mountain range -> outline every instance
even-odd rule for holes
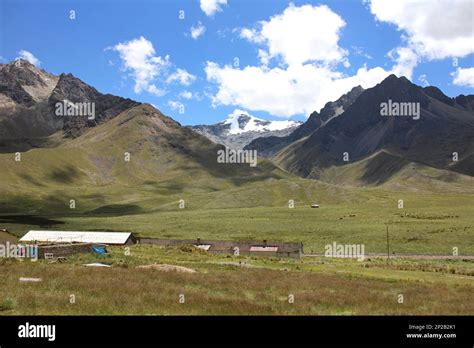
[[[218,123],[211,125],[198,125],[189,127],[194,131],[205,136],[213,142],[223,144],[231,148],[238,149],[242,149],[255,139],[259,138],[274,137],[278,138],[286,136],[290,134],[303,123],[299,121],[271,121],[260,119],[242,112],[243,111],[237,110],[226,119]]]
[[[70,74],[53,75],[23,60],[18,61],[0,65],[0,211],[42,212],[68,211],[67,201],[72,197],[79,201],[79,211],[89,214],[97,212],[136,212],[142,209],[170,209],[179,198],[193,197],[190,208],[284,205],[290,197],[311,203],[314,192],[328,200],[339,199],[338,191],[353,196],[350,186],[383,186],[392,189],[474,192],[474,95],[447,98],[437,87],[418,87],[403,77],[390,76],[372,88],[364,90],[358,85],[336,101],[327,103],[319,112],[313,112],[305,123],[267,121],[237,112],[226,120],[211,126],[184,127],[152,106],[129,99],[102,93]],[[225,146],[258,150],[258,166],[252,167],[245,163],[217,163],[217,152]],[[419,118],[381,116],[381,105],[390,101],[397,103],[414,103],[420,106]],[[94,103],[95,117],[58,115],[57,103]],[[21,152],[21,161],[15,161],[15,152]]]
[[[0,211],[67,211],[69,197],[74,197],[92,211],[98,207],[105,210],[124,209],[129,213],[144,206],[150,208],[169,204],[169,200],[196,194],[216,192],[267,179],[285,177],[285,173],[265,159],[260,159],[256,168],[244,163],[217,163],[217,152],[224,148],[168,117],[152,106],[127,99],[102,93],[70,74],[52,75],[23,60],[7,64],[0,64],[0,183]],[[71,103],[95,103],[95,118],[90,120],[87,116],[57,116],[56,105],[66,100]],[[21,160],[16,161],[15,152],[21,152]],[[236,201],[230,200],[229,205],[237,205]],[[216,199],[214,204],[226,205]]]
[[[377,85],[364,91],[354,89],[336,103],[343,104],[343,112],[333,114],[332,118],[321,118],[324,111],[309,118],[307,122],[312,130],[300,133],[298,128],[291,136],[291,142],[283,147],[273,145],[266,150],[273,162],[282,168],[302,177],[331,181],[330,178],[336,178],[335,172],[343,169],[350,178],[356,176],[360,184],[382,184],[408,166],[431,168],[439,171],[437,175],[441,177],[446,176],[447,172],[473,176],[474,172],[474,95],[461,95],[455,98],[449,98],[436,87],[422,87],[415,85],[405,78],[391,75]],[[384,116],[381,111],[384,104],[406,106],[411,105],[419,107],[419,115],[402,115]],[[258,139],[246,147],[257,148],[260,144]],[[355,98],[347,98],[354,93],[359,95]],[[349,175],[349,168],[353,168],[353,175]],[[310,120],[314,116],[318,121]]]

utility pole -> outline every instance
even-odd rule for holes
[[[387,261],[388,261],[390,257],[389,240],[389,235],[388,224],[386,224],[386,229],[387,245]]]

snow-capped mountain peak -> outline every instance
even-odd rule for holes
[[[235,110],[228,118],[219,124],[225,125],[229,125],[227,133],[230,134],[239,134],[249,132],[257,132],[261,133],[266,132],[271,132],[283,130],[289,128],[293,128],[300,125],[301,122],[287,120],[275,121],[270,121],[261,119],[254,116],[250,115],[244,111],[240,110]]]
[[[286,120],[274,121],[264,120],[251,115],[244,111],[236,109],[223,121],[217,123],[212,125],[200,125],[191,127],[194,131],[207,137],[214,142],[223,144],[232,148],[242,148],[253,140],[259,137],[278,136],[286,136],[302,124],[303,122]]]

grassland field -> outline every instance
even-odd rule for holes
[[[48,259],[35,262],[6,259],[0,261],[0,315],[258,315],[334,315],[445,314],[468,315],[474,312],[473,292],[474,261],[461,258],[450,260],[410,260],[394,259],[390,261],[368,258],[362,262],[350,259],[336,259],[320,257],[306,257],[300,260],[220,255],[210,255],[201,250],[184,247],[174,248],[149,245],[134,245],[129,250],[119,247],[109,248],[110,253],[106,256],[83,254],[68,258],[67,263],[49,263]],[[196,273],[165,272],[137,267],[154,263],[178,265],[194,269]],[[109,268],[90,268],[82,265],[91,262],[99,262],[113,266]],[[20,282],[19,277],[41,278],[42,282]],[[295,300],[290,304],[290,295]],[[71,294],[75,299],[71,304]],[[404,300],[400,304],[400,294]]]
[[[0,173],[0,225],[20,237],[30,229],[101,231],[130,231],[142,237],[185,239],[301,241],[306,254],[322,254],[327,244],[364,244],[367,256],[364,261],[307,256],[299,260],[211,255],[195,249],[166,248],[148,245],[133,245],[130,256],[124,256],[124,249],[115,246],[105,258],[87,254],[71,257],[64,263],[35,262],[0,259],[0,315],[33,314],[84,314],[88,315],[145,314],[177,315],[182,314],[255,314],[324,315],[383,314],[474,314],[474,261],[468,257],[474,255],[474,196],[471,191],[430,192],[430,188],[398,191],[379,187],[349,187],[296,178],[282,173],[269,177],[244,180],[223,180],[195,175],[191,171],[160,182],[151,179],[138,184],[122,175],[114,185],[93,185],[80,174],[63,169],[54,173],[37,173],[38,183],[32,177]],[[141,269],[136,266],[163,263],[188,267],[197,271],[192,274]],[[459,256],[448,259],[410,260],[393,257],[403,254],[453,255],[453,248],[457,248]],[[370,256],[387,252],[386,226],[389,230],[391,262]],[[110,264],[111,268],[85,268],[83,263],[102,262]],[[37,283],[20,283],[19,277],[37,277],[43,280]],[[177,202],[184,198],[186,208],[180,209]],[[185,294],[186,303],[179,303],[179,294]],[[76,201],[75,210],[69,207],[70,198]],[[321,205],[317,210],[309,207],[314,201]],[[69,303],[71,293],[76,296],[76,304]],[[290,304],[287,297],[294,294],[295,302]],[[294,200],[294,208],[288,208],[288,200]],[[399,294],[404,295],[404,303],[398,303]],[[403,200],[403,208],[399,208],[399,200]],[[65,155],[63,166],[68,164]],[[26,165],[34,166],[33,160]]]
[[[454,247],[462,255],[474,255],[474,196],[450,195],[426,197],[406,194],[398,196],[404,198],[404,209],[398,209],[396,197],[375,199],[360,203],[322,203],[320,209],[312,209],[307,205],[299,205],[297,200],[293,209],[283,206],[213,209],[194,209],[192,200],[186,200],[187,208],[179,209],[177,199],[174,209],[161,210],[121,215],[116,212],[98,212],[93,214],[73,213],[61,215],[41,215],[37,216],[9,215],[0,216],[0,224],[19,236],[32,229],[129,231],[143,237],[182,239],[251,240],[302,241],[305,253],[323,253],[325,245],[334,242],[348,244],[364,244],[366,253],[386,253],[387,249],[386,229],[388,225],[390,250],[394,254],[429,254],[452,255]]]

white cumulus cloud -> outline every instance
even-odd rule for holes
[[[171,83],[176,81],[183,85],[187,86],[191,84],[195,79],[196,81],[196,76],[193,75],[189,73],[185,70],[180,68],[178,68],[175,72],[168,76],[168,77],[166,81],[167,83]]]
[[[126,42],[117,44],[111,48],[119,53],[125,71],[129,71],[134,80],[134,92],[139,93],[144,90],[158,96],[165,94],[165,91],[156,86],[153,82],[162,72],[170,64],[168,55],[163,58],[155,55],[155,50],[151,42],[144,37],[140,37]]]
[[[462,86],[466,86],[472,88],[474,88],[474,67],[470,67],[472,68],[457,68],[455,72],[451,73],[453,77],[453,82],[455,85]]]
[[[452,57],[463,57],[474,52],[473,0],[443,0],[439,1],[429,0],[398,0],[394,1],[378,0],[370,0],[370,9],[377,20],[394,24],[402,32],[408,46],[419,55],[430,60]]]
[[[213,62],[207,62],[205,70],[208,81],[214,82],[218,87],[217,93],[212,98],[213,105],[235,105],[249,110],[264,111],[276,116],[287,117],[298,115],[308,115],[315,110],[321,109],[327,101],[335,100],[355,86],[360,85],[365,88],[371,87],[378,83],[391,73],[379,67],[371,69],[364,67],[360,68],[354,76],[347,76],[324,67],[319,67],[312,64],[298,65],[293,65],[285,69],[278,67],[270,69],[263,67],[248,66],[243,69],[239,69],[228,65],[222,67]]]
[[[284,63],[289,65],[315,61],[326,63],[346,62],[347,51],[338,46],[341,30],[346,24],[342,18],[325,5],[316,6],[304,5],[300,7],[290,4],[283,13],[272,17],[267,21],[261,21],[257,28],[241,28],[240,37],[254,43],[267,45],[267,52],[260,54],[261,58],[266,61],[270,58],[281,57]]]
[[[41,63],[39,59],[34,56],[31,52],[25,50],[21,50],[18,52],[18,56],[17,59],[23,59],[38,67]]]
[[[221,5],[225,5],[227,4],[227,0],[200,0],[200,7],[203,12],[208,16],[212,17],[216,12],[218,12],[222,11],[222,9]]]
[[[396,64],[393,68],[393,73],[399,76],[404,76],[411,80],[413,71],[417,65],[420,59],[416,52],[410,48],[406,47],[398,47],[391,50],[387,55],[393,60],[394,60]]]
[[[195,26],[192,26],[190,30],[191,36],[193,39],[197,40],[200,36],[204,34],[206,30],[205,26],[203,26],[201,22],[197,22],[199,23]]]
[[[187,99],[188,99],[188,100],[193,98],[193,93],[189,91],[185,90],[181,92],[180,92],[179,96],[182,98]]]
[[[174,70],[175,66],[170,61],[169,55],[162,57],[157,55],[152,43],[142,36],[138,38],[106,48],[118,52],[122,62],[122,69],[130,74],[134,81],[134,92],[138,94],[144,91],[159,97],[164,95],[168,92],[163,88],[156,85],[157,81],[162,85],[177,82],[183,85],[189,85],[197,78],[185,70],[181,68]]]
[[[184,111],[184,104],[178,101],[175,101],[171,100],[169,101],[168,102],[168,106],[173,110],[179,110],[180,113],[183,113]]]

